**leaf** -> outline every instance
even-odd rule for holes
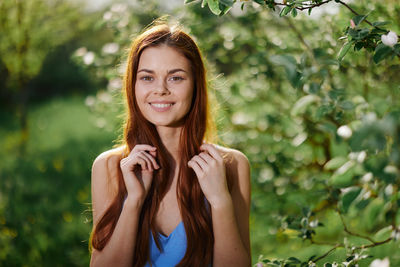
[[[347,212],[350,206],[360,193],[362,189],[359,187],[353,187],[342,196],[341,201],[341,206],[344,213],[348,213]]]
[[[309,8],[308,10],[308,14],[310,17],[312,9],[313,8]]]
[[[356,25],[357,26],[363,21],[367,18],[368,14],[366,15],[358,15],[352,18],[352,19]]]
[[[184,0],[184,4],[188,4],[193,2],[197,0]]]
[[[370,230],[381,222],[382,218],[382,214],[384,205],[385,204],[383,199],[379,198],[375,198],[372,202],[371,201],[365,210],[365,217],[364,215],[365,226]]]
[[[285,16],[292,10],[292,7],[288,6],[285,6],[281,11],[279,15],[280,17]]]
[[[287,259],[293,263],[298,264],[302,262],[298,259],[294,257],[290,257]]]
[[[342,61],[342,60],[349,50],[353,43],[354,42],[346,42],[342,47],[340,51],[339,50],[338,59],[339,62]]]
[[[376,47],[374,56],[373,57],[374,62],[377,64],[381,61],[386,57],[390,55],[392,51],[393,51],[391,47],[384,45],[386,44],[381,43]]]
[[[337,170],[331,177],[329,181],[332,186],[339,188],[343,188],[351,186],[353,184],[354,170],[355,172],[354,163],[355,162],[349,161],[346,163]]]
[[[208,4],[209,8],[212,12],[213,13],[216,15],[220,15],[221,13],[221,11],[219,7],[219,0],[206,0]]]
[[[298,13],[296,9],[294,7],[292,10],[292,16],[293,18],[297,16]]]
[[[324,165],[324,169],[327,170],[335,170],[342,166],[342,165],[348,161],[346,157],[339,157],[341,156],[333,158],[330,160]]]
[[[277,65],[283,66],[285,68],[287,75],[287,77],[289,81],[294,88],[298,88],[300,86],[302,77],[301,73],[297,71],[297,63],[295,58],[291,55],[274,55],[276,56],[272,56],[269,58],[271,62]]]
[[[263,0],[252,0],[255,2],[259,4],[260,5],[264,5],[265,3],[265,1]]]
[[[304,113],[309,105],[320,100],[320,97],[319,97],[315,95],[308,95],[301,97],[294,105],[291,111],[291,115],[294,116],[298,115],[299,114]]]
[[[228,7],[232,7],[234,3],[234,1],[232,0],[219,0],[219,3]]]
[[[340,102],[339,103],[339,107],[345,110],[350,110],[354,109],[354,105],[351,101],[347,100],[344,101]]]
[[[383,22],[376,21],[378,22],[374,22],[371,24],[375,27],[386,25],[391,23],[388,21],[381,21]]]

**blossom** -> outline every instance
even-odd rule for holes
[[[347,138],[351,137],[352,133],[352,131],[349,126],[345,125],[344,125],[340,127],[339,127],[337,131],[337,134],[343,138],[347,139]]]
[[[390,265],[389,259],[387,258],[385,258],[381,260],[380,259],[376,259],[370,263],[369,267],[389,267]]]
[[[116,43],[108,43],[104,45],[102,49],[103,53],[108,54],[112,54],[116,53],[119,49],[119,45]]]
[[[354,21],[351,19],[350,22],[350,27],[353,29],[355,29],[356,25]]]
[[[382,35],[381,37],[382,43],[388,46],[392,47],[398,42],[398,38],[396,33],[392,31],[388,31],[390,32],[386,35]]]
[[[86,53],[83,57],[83,62],[87,65],[89,65],[93,63],[95,56],[96,55],[92,52],[90,51]]]
[[[256,265],[256,267],[263,267],[263,264],[260,262],[259,261]]]

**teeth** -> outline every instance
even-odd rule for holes
[[[159,108],[164,108],[172,106],[172,104],[168,104],[156,103],[151,103],[152,106]]]

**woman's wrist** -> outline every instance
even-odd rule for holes
[[[143,203],[143,202],[142,198],[134,196],[130,196],[128,195],[124,203],[124,207],[126,206],[127,208],[135,210],[139,210],[140,211],[142,207]]]
[[[219,197],[214,199],[211,201],[210,202],[211,208],[215,210],[225,209],[226,208],[233,207],[233,203],[231,195],[228,193],[226,194],[220,195]]]

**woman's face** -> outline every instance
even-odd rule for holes
[[[184,116],[188,113],[192,102],[194,81],[189,60],[175,49],[165,45],[146,48],[142,53],[140,58],[135,85],[135,93],[137,103],[144,117],[156,126],[165,126],[176,127],[182,125]]]

